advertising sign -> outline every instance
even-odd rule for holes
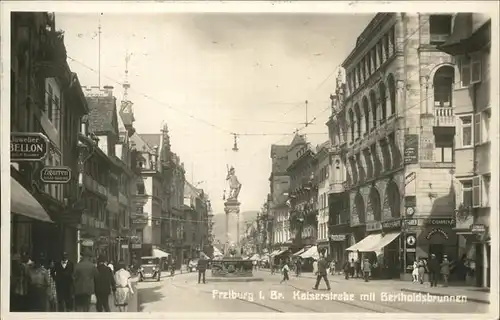
[[[330,236],[330,240],[333,241],[345,241],[346,239],[346,235],[344,234],[331,234]]]
[[[399,219],[395,220],[386,221],[382,222],[382,229],[394,229],[401,228],[401,220]]]
[[[427,225],[440,226],[449,226],[454,227],[456,222],[455,223],[455,219],[451,218],[429,218],[425,220],[425,224]]]
[[[404,149],[404,163],[407,164],[417,164],[418,162],[418,158],[419,152],[418,154],[419,140],[419,135],[415,134],[406,134],[405,136]]]
[[[472,233],[482,233],[486,232],[486,226],[483,224],[472,224],[470,228]]]
[[[148,218],[146,217],[142,217],[136,216],[132,218],[132,224],[147,224],[148,220]]]
[[[10,149],[11,161],[13,162],[36,161],[42,161],[46,156],[49,151],[49,141],[47,137],[41,133],[17,133],[11,133]]]
[[[40,172],[40,178],[42,182],[49,184],[64,184],[68,183],[71,179],[71,169],[68,167],[44,167]]]

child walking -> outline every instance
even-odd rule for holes
[[[290,269],[286,260],[282,268],[283,275],[283,279],[280,282],[280,284],[284,282],[289,280],[289,273]]]

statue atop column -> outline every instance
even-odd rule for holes
[[[235,176],[235,171],[234,167],[231,167],[228,171],[227,178],[226,176],[226,181],[229,181],[229,188],[230,186],[229,194],[227,200],[228,201],[238,201],[238,196],[241,189],[242,184],[239,181],[236,175]]]

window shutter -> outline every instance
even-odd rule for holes
[[[461,78],[462,86],[465,87],[469,86],[471,82],[471,68],[470,59],[466,58],[468,57],[463,57],[460,62],[461,64]]]
[[[473,203],[473,207],[476,208],[481,207],[482,192],[481,187],[482,183],[481,178],[483,177],[479,176],[475,176],[474,178],[473,176],[473,185],[472,189],[473,193],[473,200],[472,198]]]
[[[474,116],[474,143],[475,145],[480,144],[482,140],[481,133],[481,115],[482,114],[478,113]]]
[[[481,67],[482,69],[481,56],[479,55],[473,55],[470,61],[471,61],[470,65],[471,73],[471,83],[477,83],[481,81],[482,73]]]

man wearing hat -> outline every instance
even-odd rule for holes
[[[437,287],[438,278],[440,273],[440,264],[438,260],[437,259],[435,254],[431,254],[431,256],[428,263],[430,282],[431,287]]]
[[[55,277],[57,293],[57,297],[58,301],[59,311],[64,311],[68,312],[73,310],[73,279],[74,267],[73,263],[69,260],[67,252],[64,252],[61,261],[55,265]]]
[[[83,252],[81,261],[75,266],[74,275],[75,304],[76,312],[89,312],[90,307],[91,297],[95,292],[94,282],[97,276],[97,270],[92,261],[91,262],[92,253],[87,248]]]

